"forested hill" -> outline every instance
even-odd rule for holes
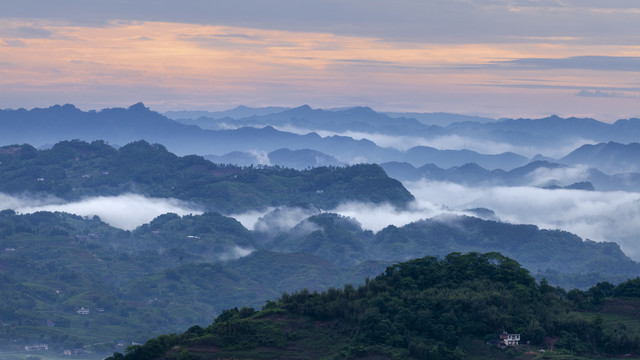
[[[292,294],[285,294],[276,302],[270,301],[258,312],[250,308],[225,310],[208,328],[193,326],[181,335],[165,335],[149,340],[145,345],[129,347],[125,354],[116,353],[108,360],[188,359],[382,359],[488,359],[527,358],[526,353],[537,352],[541,349],[561,354],[577,353],[589,358],[598,354],[631,354],[640,350],[640,338],[636,330],[611,321],[608,305],[613,301],[604,299],[609,296],[632,305],[631,296],[638,296],[638,279],[615,286],[603,282],[585,292],[550,287],[544,280],[539,284],[516,262],[497,253],[469,254],[452,253],[440,260],[432,256],[390,266],[383,274],[357,288],[347,284],[343,289],[330,289],[321,293],[311,293],[305,290]],[[520,335],[520,346],[505,351],[484,343],[495,338],[504,331]]]
[[[414,198],[400,182],[390,178],[378,165],[359,165],[344,167],[323,167],[300,171],[275,167],[256,168],[214,164],[196,155],[180,157],[169,152],[161,145],[138,141],[116,149],[101,141],[87,142],[75,140],[59,142],[50,149],[40,151],[29,145],[13,145],[0,148],[0,192],[12,194],[33,193],[45,193],[69,200],[78,199],[89,196],[105,196],[133,192],[154,197],[169,197],[197,203],[206,209],[224,212],[236,212],[265,207],[296,204],[312,204],[321,208],[331,208],[346,200],[403,205]]]
[[[296,291],[305,288],[319,291],[349,283],[360,284],[383,271],[389,264],[428,255],[443,258],[452,251],[500,251],[516,259],[534,272],[537,278],[546,277],[550,283],[564,285],[567,290],[577,286],[585,289],[599,282],[617,283],[640,275],[639,265],[624,255],[614,243],[585,242],[570,233],[538,229],[534,226],[505,224],[465,217],[419,221],[399,228],[391,226],[375,234],[364,230],[350,218],[327,213],[311,216],[290,230],[282,229],[271,239],[266,232],[249,231],[233,218],[210,212],[199,215],[164,214],[132,231],[118,229],[101,222],[98,217],[88,218],[57,212],[38,212],[24,215],[5,210],[0,212],[0,293],[0,346],[22,347],[35,343],[47,343],[53,351],[86,347],[96,352],[112,353],[123,340],[139,342],[160,334],[183,331],[195,324],[206,326],[225,309],[246,306],[258,307],[286,292]],[[81,308],[90,309],[91,313],[84,315],[76,313]],[[265,226],[271,216],[265,216],[261,224]]]

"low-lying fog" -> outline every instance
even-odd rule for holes
[[[21,214],[42,211],[59,211],[89,217],[98,216],[103,221],[109,225],[127,230],[132,230],[141,225],[149,222],[159,215],[171,212],[181,216],[189,214],[199,214],[203,213],[198,207],[176,199],[158,198],[150,198],[135,194],[124,194],[117,196],[108,196],[92,197],[76,202],[69,202],[53,197],[19,197],[0,194],[0,209],[11,209]]]
[[[488,140],[484,138],[477,138],[453,134],[426,138],[422,136],[413,136],[391,135],[380,133],[349,131],[339,132],[326,130],[301,128],[292,126],[272,125],[275,129],[300,135],[304,135],[314,132],[322,137],[341,136],[350,137],[356,140],[366,139],[383,148],[391,148],[401,151],[405,151],[417,146],[426,146],[438,149],[457,150],[469,150],[484,154],[499,154],[507,152],[511,152],[531,158],[537,155],[541,155],[552,158],[561,158],[581,146],[587,144],[596,144],[593,140],[576,137],[567,139],[560,143],[556,142],[552,146],[536,145],[526,145]],[[357,161],[348,161],[348,159],[340,159],[348,163],[357,163]],[[237,126],[228,126],[224,128],[234,129],[239,127]]]
[[[640,260],[640,192],[607,192],[572,190],[548,190],[532,187],[472,187],[440,182],[420,181],[404,183],[417,200],[406,209],[399,210],[390,205],[377,205],[358,203],[345,203],[334,209],[322,209],[357,219],[364,228],[375,232],[389,225],[402,226],[411,222],[444,214],[467,214],[463,210],[474,208],[487,208],[493,210],[501,221],[517,224],[534,224],[545,229],[560,229],[572,232],[585,239],[617,242],[625,253],[635,260]],[[12,209],[19,213],[30,213],[38,211],[61,211],[90,217],[96,215],[110,225],[129,230],[150,221],[159,215],[170,212],[180,215],[203,213],[197,206],[174,199],[147,198],[137,194],[126,194],[114,197],[96,197],[70,203],[53,198],[25,198],[0,194],[0,209]],[[268,220],[257,221],[271,210],[231,215],[249,229],[256,229],[264,231],[287,231],[318,210],[284,208],[270,214]]]
[[[610,241],[618,243],[626,254],[636,261],[640,260],[640,193],[630,192],[604,192],[573,190],[550,190],[532,187],[469,187],[456,184],[440,182],[420,181],[404,183],[406,187],[417,199],[407,209],[399,210],[388,204],[378,205],[358,203],[345,203],[334,209],[324,209],[333,212],[356,219],[364,228],[376,232],[389,225],[402,226],[418,220],[445,214],[473,215],[463,210],[477,208],[492,209],[501,221],[516,224],[533,224],[545,229],[560,229],[574,233],[585,239],[596,241]],[[282,219],[276,223],[280,230],[287,230],[310,215],[307,209],[286,209],[270,219],[269,224],[275,224],[274,218]],[[261,227],[264,232],[265,222],[257,222],[264,213],[252,212],[234,216],[249,229]]]
[[[476,188],[447,183],[439,183],[420,181],[404,184],[416,197],[418,206],[442,205],[455,209],[463,209],[481,207],[493,210],[498,218],[505,222],[523,224],[533,224],[546,229],[562,229],[576,234],[585,239],[617,242],[625,253],[636,260],[640,260],[640,192],[607,192],[572,190],[549,190],[532,187],[498,187]]]

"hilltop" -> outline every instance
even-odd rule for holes
[[[235,219],[211,212],[197,215],[164,214],[130,232],[108,226],[96,217],[88,218],[57,212],[39,212],[22,215],[6,209],[0,213],[0,275],[2,280],[0,318],[3,324],[0,340],[7,346],[28,345],[37,341],[47,343],[56,351],[93,344],[92,351],[112,351],[121,340],[141,342],[154,335],[183,331],[193,325],[205,326],[226,309],[237,307],[258,307],[284,293],[302,290],[323,291],[346,284],[361,284],[393,263],[427,255],[444,259],[450,251],[502,251],[526,265],[538,279],[547,278],[551,284],[585,289],[599,282],[619,282],[638,275],[639,265],[624,255],[616,244],[585,241],[567,232],[542,230],[530,225],[513,225],[467,217],[423,220],[399,228],[390,226],[375,234],[364,230],[352,219],[328,213],[310,216],[292,228],[273,228],[278,212],[262,218],[261,225],[252,231],[245,228]],[[91,312],[85,315],[76,312],[83,308]]]
[[[164,146],[143,141],[136,141],[117,149],[101,141],[86,142],[77,140],[59,142],[47,150],[38,150],[27,144],[0,147],[0,191],[9,194],[42,193],[69,200],[92,196],[108,196],[132,192],[154,197],[174,198],[197,203],[206,209],[224,212],[237,212],[274,206],[308,203],[323,208],[331,208],[342,202],[350,200],[374,203],[390,203],[401,207],[414,198],[399,181],[389,178],[380,166],[365,164],[342,167],[321,167],[304,170],[296,170],[277,167],[243,167],[215,164],[195,155],[180,157],[168,151]]]
[[[578,353],[588,358],[603,353],[615,355],[640,351],[640,338],[635,329],[610,321],[613,310],[607,296],[615,296],[617,302],[631,301],[624,297],[637,291],[638,279],[617,286],[602,283],[586,292],[575,290],[569,292],[549,286],[546,282],[537,283],[518,263],[497,253],[469,254],[452,253],[440,260],[433,257],[426,257],[388,267],[385,272],[359,287],[345,285],[343,289],[331,288],[320,293],[304,290],[291,294],[284,294],[276,301],[268,301],[260,312],[248,307],[226,310],[207,328],[195,326],[180,334],[163,335],[150,340],[143,345],[130,347],[124,355],[116,353],[109,360],[178,359],[361,359],[365,358],[410,359],[526,358],[524,352],[550,350],[549,359],[555,354]],[[501,332],[518,334],[521,345],[502,350],[486,341],[497,339]]]

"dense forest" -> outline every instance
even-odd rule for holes
[[[96,217],[88,218],[57,212],[39,212],[21,215],[7,209],[0,212],[0,274],[3,284],[0,293],[4,301],[0,305],[0,341],[27,344],[42,341],[57,349],[75,348],[90,344],[103,344],[91,349],[95,351],[110,351],[122,340],[140,342],[157,334],[183,331],[193,324],[204,326],[226,309],[243,306],[260,307],[268,300],[304,288],[310,291],[322,291],[348,283],[357,285],[378,274],[392,263],[430,254],[443,258],[453,247],[465,252],[484,248],[504,251],[523,261],[538,279],[548,278],[550,284],[586,289],[599,281],[617,283],[638,275],[638,264],[625,256],[615,244],[584,241],[570,233],[538,229],[534,226],[506,224],[469,217],[449,218],[445,222],[435,219],[413,223],[400,228],[391,226],[375,234],[362,229],[353,219],[329,213],[312,215],[290,230],[272,232],[246,230],[237,220],[215,213],[182,216],[166,214],[130,232],[108,226]],[[84,315],[76,313],[81,308],[89,309],[91,313]],[[271,216],[265,216],[262,221],[271,222]]]
[[[475,251],[479,252],[494,251],[516,259],[539,278],[546,277],[555,284],[570,288],[586,288],[600,281],[619,282],[640,273],[640,266],[625,255],[616,243],[587,241],[566,231],[540,229],[534,225],[515,225],[468,216],[454,216],[450,215],[421,220],[399,227],[391,225],[374,234],[370,231],[363,230],[355,220],[335,214],[323,213],[308,218],[288,232],[281,232],[266,240],[259,237],[266,249],[283,252],[302,252],[312,254],[342,266],[351,266],[367,259],[390,261],[402,261],[428,255],[443,256],[456,251],[466,252]]]
[[[167,151],[162,145],[138,141],[116,149],[102,141],[85,142],[74,140],[60,142],[47,150],[38,150],[27,144],[0,147],[0,192],[11,194],[33,193],[53,195],[70,201],[89,196],[107,196],[133,192],[153,197],[172,198],[195,202],[206,209],[229,213],[273,206],[300,204],[311,204],[323,208],[332,208],[344,201],[350,200],[375,203],[390,203],[401,207],[414,198],[397,180],[388,177],[379,165],[357,165],[345,167],[321,167],[301,171],[277,167],[254,168],[215,164],[195,155],[180,157]]]
[[[101,343],[94,350],[111,349],[121,340],[140,342],[155,334],[183,330],[193,323],[203,324],[210,321],[224,309],[242,304],[257,306],[285,291],[307,287],[321,289],[363,279],[385,267],[376,263],[343,269],[309,254],[283,254],[261,251],[235,261],[234,248],[253,249],[254,240],[251,233],[235,220],[215,213],[193,216],[164,215],[132,232],[110,227],[96,217],[89,219],[63,213],[40,212],[20,215],[10,210],[0,211],[0,295],[3,300],[0,304],[0,339],[4,345],[44,342],[57,349],[81,348],[86,344]],[[91,312],[83,315],[76,312],[83,307]]]
[[[295,310],[285,303],[304,295],[316,299],[315,291],[333,293],[345,284],[346,299],[352,299],[351,290],[395,263],[429,255],[437,265],[452,252],[499,252],[523,265],[536,278],[571,299],[570,311],[593,311],[597,306],[589,289],[593,284],[619,284],[617,294],[606,288],[605,296],[625,294],[634,296],[634,282],[624,282],[640,273],[640,265],[625,255],[615,243],[586,241],[573,234],[557,230],[544,230],[532,225],[513,225],[471,216],[443,216],[417,221],[401,227],[389,226],[376,233],[364,229],[355,219],[323,211],[346,199],[367,203],[390,203],[401,209],[414,198],[400,183],[392,179],[377,165],[314,168],[300,171],[275,167],[242,167],[215,164],[196,156],[177,157],[160,145],[139,141],[116,149],[103,142],[64,141],[47,150],[38,150],[27,144],[0,147],[0,192],[25,198],[52,195],[67,201],[130,192],[155,197],[171,197],[199,204],[205,210],[202,214],[180,216],[169,212],[130,231],[109,226],[99,218],[45,211],[23,214],[10,210],[0,211],[0,326],[0,344],[13,349],[36,343],[48,343],[55,352],[73,348],[110,354],[115,349],[125,353],[125,345],[165,333],[179,333],[194,325],[205,327],[221,314],[233,315],[237,306],[243,320],[261,316],[247,309],[261,307],[288,292],[276,309],[301,317],[321,315],[316,321],[344,324],[341,319],[322,310],[318,314]],[[406,350],[421,344],[458,353],[467,351],[463,345],[451,347],[444,339],[417,338],[416,343],[386,344]],[[259,219],[249,230],[226,212],[273,208]],[[469,209],[466,213],[492,219],[489,209]],[[348,326],[361,322],[360,315],[353,313]],[[603,348],[587,342],[584,348],[599,350]],[[411,333],[415,328],[391,328]],[[341,339],[336,346],[350,346]],[[547,335],[555,333],[541,325]],[[339,326],[357,332],[358,328]],[[291,293],[306,288],[306,292]]]
[[[276,358],[299,359],[346,359],[363,358],[418,359],[514,358],[527,352],[543,350],[581,355],[587,358],[601,354],[617,355],[640,352],[639,322],[634,320],[634,327],[616,322],[608,306],[615,301],[625,301],[628,308],[639,309],[640,279],[631,280],[616,286],[609,283],[600,283],[586,291],[564,289],[550,286],[546,281],[537,282],[515,261],[496,253],[452,253],[441,259],[427,257],[389,266],[384,273],[357,287],[346,285],[341,289],[332,288],[321,292],[300,291],[290,294],[285,293],[276,301],[268,301],[260,311],[245,307],[226,310],[206,329],[195,325],[182,334],[161,335],[142,345],[128,348],[125,354],[115,353],[109,360],[186,359],[271,359]],[[489,343],[503,332],[521,334],[520,346],[502,350]]]

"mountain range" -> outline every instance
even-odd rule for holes
[[[487,170],[474,163],[444,169],[431,164],[427,164],[417,168],[408,163],[390,162],[381,164],[386,173],[396,179],[412,181],[424,179],[432,181],[442,181],[473,186],[532,186],[544,188],[562,188],[588,190],[613,191],[640,191],[640,173],[636,172],[623,173],[608,175],[595,168],[580,167],[576,168],[567,165],[538,160],[523,166],[508,171],[500,170]],[[572,172],[568,182],[566,172]]]
[[[203,128],[174,121],[138,103],[126,109],[118,108],[84,112],[71,105],[58,106],[42,109],[0,110],[0,144],[8,145],[26,143],[39,147],[45,147],[63,140],[77,139],[86,141],[103,140],[117,147],[140,139],[162,144],[178,155],[198,154],[222,161],[233,161],[232,151],[250,154],[267,154],[281,149],[315,151],[323,154],[329,163],[392,162],[406,162],[415,167],[431,164],[444,168],[474,163],[489,170],[500,169],[507,171],[525,165],[531,160],[552,159],[548,156],[531,157],[510,151],[494,152],[492,146],[507,147],[517,150],[568,148],[567,155],[579,140],[585,145],[601,142],[631,143],[640,138],[640,119],[619,120],[612,125],[588,119],[550,117],[536,120],[523,119],[488,122],[455,122],[446,126],[428,125],[412,118],[393,118],[365,107],[359,107],[333,111],[316,109],[305,106],[268,114],[236,119],[228,118],[218,119],[200,118],[199,123]],[[574,164],[594,160],[585,164],[610,174],[636,172],[637,168],[632,161],[614,162],[601,157],[596,160],[592,157],[561,156],[558,163]],[[483,153],[462,148],[463,142],[489,144]],[[318,163],[314,157],[307,162],[281,160],[285,164],[292,164],[304,168]],[[425,144],[445,144],[451,140],[454,149],[439,149]],[[243,164],[251,158],[247,154],[244,159],[237,160]],[[619,153],[616,157],[633,158],[634,152],[626,157]],[[204,123],[219,125],[205,127]]]
[[[123,340],[139,342],[161,333],[183,331],[193,324],[205,325],[235,306],[259,306],[287,291],[329,291],[332,287],[365,282],[396,262],[426,256],[453,258],[464,252],[500,252],[519,262],[544,284],[585,289],[602,282],[621,283],[640,274],[640,265],[626,255],[615,242],[586,240],[566,231],[544,229],[534,225],[504,223],[492,210],[479,206],[434,212],[420,205],[401,181],[424,179],[470,186],[514,186],[580,190],[566,193],[582,195],[600,191],[638,192],[640,181],[638,170],[638,118],[607,124],[591,119],[563,118],[501,120],[447,116],[439,124],[431,123],[427,115],[418,119],[381,113],[366,107],[323,110],[308,107],[255,109],[241,107],[225,113],[211,114],[176,113],[171,116],[200,116],[190,122],[172,120],[138,103],[128,108],[82,111],[69,104],[42,109],[0,110],[0,195],[14,203],[35,199],[40,203],[68,203],[132,193],[151,200],[170,199],[188,204],[198,211],[189,215],[166,213],[129,231],[110,226],[96,216],[82,217],[64,212],[3,210],[0,215],[0,277],[3,281],[0,336],[10,347],[45,341],[59,349],[76,348],[91,344],[94,351],[113,351]],[[388,214],[424,213],[422,219],[396,226],[378,215],[379,231],[368,230],[354,219],[337,213],[344,204],[360,204],[359,212],[389,208]],[[552,147],[570,149],[559,157],[542,151],[530,156],[510,151],[494,152],[428,145],[453,139],[459,143],[538,150]],[[592,293],[565,292],[576,307],[591,303]],[[244,215],[258,218],[250,227],[237,221]]]

